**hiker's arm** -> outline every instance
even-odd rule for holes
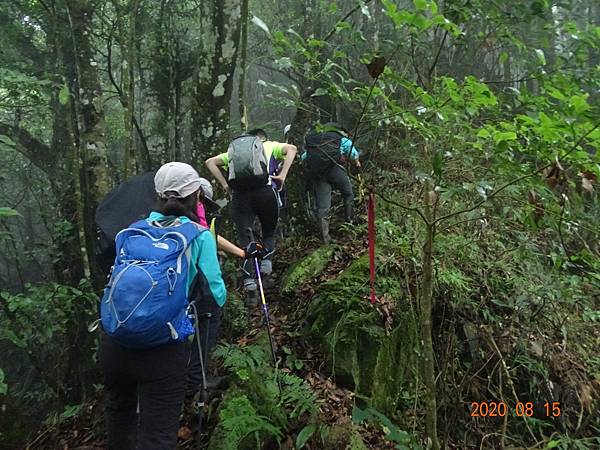
[[[226,191],[229,191],[229,187],[227,181],[219,168],[220,166],[224,166],[224,163],[220,155],[216,155],[206,160],[205,163],[206,166],[210,172],[217,180]]]
[[[232,243],[223,237],[219,235],[217,237],[217,246],[219,250],[222,250],[237,257],[241,258],[245,258],[245,251],[241,248]]]
[[[282,154],[285,155],[283,166],[280,173],[276,176],[274,176],[271,178],[279,182],[281,186],[279,190],[283,189],[282,188],[290,168],[296,156],[297,152],[297,146],[290,144],[284,144],[282,147]]]
[[[343,137],[340,144],[340,150],[343,155],[348,156],[352,160],[353,160],[357,168],[361,168],[361,164],[359,159],[360,155],[360,150],[356,147],[355,147],[353,143],[349,138]]]

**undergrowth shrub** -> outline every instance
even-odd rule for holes
[[[300,430],[305,424],[314,420],[317,412],[315,396],[309,385],[305,381],[294,374],[274,371],[267,342],[264,338],[257,344],[241,347],[229,344],[221,344],[215,351],[215,356],[222,359],[224,366],[232,376],[232,385],[225,396],[219,411],[219,423],[211,440],[216,445],[221,436],[226,435],[228,441],[234,439],[236,447],[214,447],[223,449],[236,448],[256,448],[258,442],[265,442],[269,440],[280,441],[284,434]]]

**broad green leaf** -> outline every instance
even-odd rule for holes
[[[371,415],[368,408],[364,410],[356,406],[354,406],[352,412],[352,421],[357,424],[359,424],[368,419],[372,416]]]
[[[299,449],[303,448],[315,432],[317,428],[315,424],[309,424],[302,429],[298,435],[297,439],[296,440],[296,448]]]
[[[428,9],[428,1],[426,0],[413,0],[414,5],[417,10],[423,10]]]
[[[490,133],[485,129],[480,129],[478,133],[477,132],[477,137],[484,138],[488,138],[490,137]]]
[[[508,131],[504,132],[499,132],[495,133],[493,137],[495,142],[497,144],[501,142],[508,141],[516,140],[517,136],[515,132],[511,131]]]
[[[0,207],[0,217],[4,217],[21,216],[21,214],[17,211],[11,208],[7,207]]]
[[[7,393],[8,387],[6,383],[5,382],[5,375],[2,369],[0,367],[0,395],[6,395]]]
[[[550,87],[546,89],[546,92],[552,97],[557,99],[558,100],[562,101],[566,101],[567,99],[565,95],[560,91],[551,85]]]
[[[417,13],[416,15],[415,13],[412,22],[413,25],[422,30],[424,30],[430,27],[432,23],[433,22],[423,15]]]
[[[571,107],[572,107],[576,114],[580,114],[590,109],[590,107],[587,101],[585,96],[581,95],[575,95],[570,98],[569,103]]]
[[[63,85],[59,92],[59,102],[63,105],[67,105],[69,101],[70,96],[70,92],[68,87],[65,83],[65,85]]]
[[[546,65],[546,60],[544,52],[542,49],[536,49],[535,51],[537,56],[539,60],[542,65]]]
[[[324,88],[319,88],[315,90],[315,92],[310,96],[313,97],[314,97],[326,95],[328,94],[328,90]]]
[[[552,440],[548,442],[545,448],[548,450],[551,449],[555,448],[559,446],[561,442],[557,440]]]
[[[16,143],[6,135],[0,135],[0,144],[7,147],[14,148],[16,145]]]

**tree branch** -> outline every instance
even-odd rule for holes
[[[329,32],[323,39],[324,41],[328,41],[337,31],[337,26],[342,22],[343,22],[352,15],[359,9],[364,5],[368,4],[372,0],[367,0],[362,3],[363,4],[358,4],[348,12],[340,19],[339,19],[333,27]]]
[[[431,84],[431,76],[436,67],[443,48],[448,35],[448,30],[446,30],[443,37],[432,65],[428,72],[428,78]]]
[[[28,159],[37,167],[45,173],[49,174],[55,170],[56,159],[52,153],[50,147],[32,135],[25,129],[0,122],[0,133],[9,137],[18,144],[16,149]]]
[[[556,162],[553,161],[529,173],[517,177],[501,186],[501,187],[497,189],[487,196],[487,198],[482,200],[471,207],[457,212],[450,213],[435,220],[434,223],[437,223],[455,216],[463,214],[472,211],[476,209],[505,189],[523,180],[535,176],[551,166]],[[597,122],[592,128],[582,135],[566,153],[560,157],[555,158],[557,161],[561,161],[578,148],[583,142],[587,136],[600,127],[600,122]]]

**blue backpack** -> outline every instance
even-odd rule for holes
[[[109,283],[105,289],[101,304],[101,320],[104,331],[122,345],[134,349],[146,349],[171,342],[182,341],[195,332],[187,313],[188,303],[187,287],[189,262],[186,256],[186,251],[194,239],[206,230],[191,222],[169,227],[159,227],[151,225],[145,220],[139,220],[118,233],[116,237],[116,257]]]

